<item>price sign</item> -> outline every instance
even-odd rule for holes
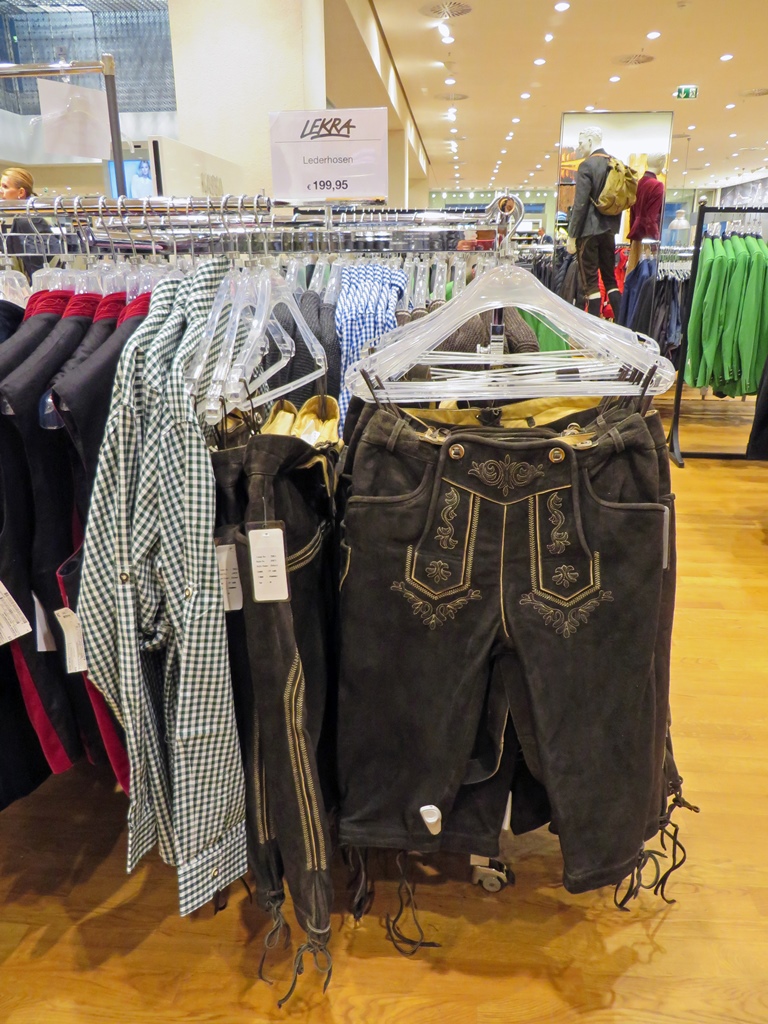
[[[349,108],[317,111],[289,111],[270,114],[271,155],[274,199],[291,202],[386,199],[388,182],[388,121],[386,108]]]

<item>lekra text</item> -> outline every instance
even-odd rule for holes
[[[349,138],[352,129],[356,127],[349,118],[343,122],[341,118],[335,117],[317,118],[313,121],[307,120],[299,138],[306,138],[315,139],[331,137],[340,137]]]

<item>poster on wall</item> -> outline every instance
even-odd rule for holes
[[[720,205],[728,207],[750,207],[754,206],[761,207],[768,206],[768,175],[763,175],[757,178],[744,182],[740,182],[731,186],[721,188]]]
[[[672,111],[652,111],[648,112],[566,112],[562,114],[559,160],[559,183],[558,210],[568,214],[574,199],[576,175],[583,157],[579,152],[579,135],[589,128],[598,128],[602,133],[602,147],[609,153],[635,169],[641,177],[647,169],[647,159],[650,154],[664,154],[668,161],[671,149],[673,116]],[[659,177],[664,182],[667,174],[662,173]]]
[[[349,108],[343,109],[304,111],[288,111],[270,114],[270,131],[273,198],[278,201],[297,202],[314,202],[386,199],[388,184],[388,120],[386,108]]]

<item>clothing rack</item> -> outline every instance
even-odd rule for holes
[[[673,416],[669,434],[667,439],[671,457],[677,466],[683,468],[685,458],[706,458],[726,460],[746,460],[746,453],[697,450],[681,450],[679,433],[683,387],[688,348],[688,327],[690,319],[704,233],[706,218],[715,214],[722,216],[734,214],[744,215],[755,214],[768,215],[768,207],[726,207],[708,206],[703,200],[699,207],[693,249],[691,269],[691,284],[684,310],[683,329],[674,399]]]

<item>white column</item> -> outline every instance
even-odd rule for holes
[[[252,193],[261,190],[272,191],[269,144],[269,112],[294,109],[322,109],[326,108],[324,0],[216,0],[168,0],[177,102],[179,141],[239,165],[242,169],[241,192]]]
[[[398,208],[408,208],[408,171],[409,149],[407,137],[403,129],[388,131],[388,206]]]

